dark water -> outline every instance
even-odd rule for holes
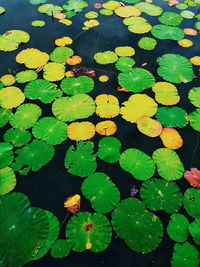
[[[200,41],[200,36],[187,36],[195,44],[189,48],[182,48],[176,42],[168,40],[158,40],[156,51],[143,51],[137,48],[137,42],[143,35],[136,35],[128,32],[125,25],[115,15],[106,17],[101,15],[97,18],[100,22],[107,22],[100,26],[92,29],[80,35],[71,46],[74,51],[83,58],[82,65],[102,69],[102,71],[97,71],[97,75],[108,74],[111,80],[105,84],[99,83],[95,77],[95,89],[89,94],[94,97],[102,93],[112,94],[118,97],[120,104],[128,98],[129,94],[117,92],[117,73],[114,67],[109,65],[101,66],[96,64],[93,59],[93,54],[99,51],[112,50],[116,47],[126,45],[133,46],[136,50],[135,56],[136,66],[140,67],[145,62],[149,63],[144,67],[154,73],[158,82],[162,79],[156,75],[156,58],[168,52],[181,54],[189,58],[196,55],[200,55],[199,45]],[[55,49],[54,40],[63,36],[77,37],[85,20],[84,14],[91,10],[95,10],[92,6],[95,1],[91,0],[87,9],[72,18],[73,25],[68,27],[47,16],[37,12],[37,6],[30,5],[27,0],[0,0],[0,4],[6,8],[6,14],[0,16],[0,33],[13,29],[19,29],[27,31],[32,38],[29,42],[13,52],[0,52],[0,76],[8,73],[8,68],[17,72],[25,69],[15,62],[15,56],[22,50],[29,47],[37,48],[48,53]],[[54,159],[38,172],[31,172],[26,176],[19,175],[15,191],[22,192],[29,196],[32,206],[37,206],[49,210],[55,214],[62,223],[67,211],[63,208],[63,203],[67,196],[77,193],[81,194],[80,190],[82,178],[68,174],[63,163],[66,151],[73,142],[69,140],[56,147]],[[96,254],[88,251],[81,253],[70,252],[70,256],[58,260],[52,258],[48,254],[39,261],[33,262],[31,266],[44,267],[48,266],[52,267],[57,266],[76,267],[81,266],[86,267],[147,267],[170,266],[170,260],[172,253],[173,241],[165,234],[163,240],[154,252],[143,255],[131,251],[120,238],[113,236],[113,240],[109,246],[104,252]],[[151,156],[155,149],[163,146],[159,138],[151,138],[139,133],[134,125],[127,122],[119,116],[113,119],[117,124],[118,130],[115,136],[122,141],[122,151],[131,147],[138,148]],[[142,184],[120,168],[118,163],[114,164],[106,164],[98,159],[97,171],[106,172],[121,191],[121,200],[130,196],[130,187],[134,184],[138,189]],[[188,126],[179,131],[184,141],[184,146],[177,151],[186,169],[193,167],[200,167],[200,149],[196,150],[192,164],[191,161],[198,137],[198,133]],[[186,109],[188,113],[194,110],[187,97],[189,89],[199,84],[199,68],[195,67],[195,73],[197,77],[190,83],[177,85],[181,99],[178,105]],[[30,26],[32,20],[46,20],[46,26],[42,28]],[[186,18],[180,27],[184,28],[194,27],[195,20]],[[39,103],[43,110],[43,116],[51,115],[51,104],[43,105]],[[82,211],[92,211],[89,201],[83,199],[81,207]],[[168,224],[169,216],[163,212],[157,212],[165,226]],[[154,1],[166,10],[177,11],[175,7],[169,8],[166,2]],[[178,183],[183,192],[189,184],[182,178]],[[146,16],[152,24],[159,24],[157,17]],[[94,115],[88,119],[94,123],[102,120]],[[96,148],[101,137],[96,135],[93,139]],[[55,0],[48,3],[63,4],[64,0]],[[148,95],[153,96],[151,90],[144,90]],[[64,238],[64,226],[59,237]],[[1,137],[6,129],[1,128]],[[197,12],[197,7],[190,10]],[[144,36],[151,36],[150,32]],[[18,86],[23,90],[23,85]]]

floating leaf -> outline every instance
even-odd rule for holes
[[[27,71],[22,71],[17,73],[15,79],[16,77],[16,81],[19,83],[24,83],[32,81],[37,79],[37,72],[36,72],[32,70],[25,70]]]
[[[131,174],[135,179],[140,180],[146,180],[152,177],[155,171],[155,165],[152,159],[148,155],[143,152],[139,150],[134,148],[131,148],[126,150],[121,154],[119,162],[120,163],[120,167]]]
[[[199,124],[200,120],[200,108],[199,108],[195,110],[189,114],[190,124],[193,129],[197,131],[200,131],[200,122]]]
[[[187,10],[185,10],[181,12],[180,15],[184,18],[188,19],[192,19],[195,15],[195,13],[192,13],[194,12]]]
[[[117,126],[113,121],[107,120],[105,121],[104,121],[97,123],[96,128],[96,132],[101,135],[105,135],[107,136],[112,135],[116,132],[117,128]]]
[[[178,40],[178,44],[183,47],[187,48],[192,46],[193,44],[194,43],[190,40],[187,39],[183,39],[179,41]]]
[[[198,188],[200,187],[200,170],[199,170],[196,168],[190,168],[190,171],[185,171],[184,175],[185,179],[189,182],[191,186]]]
[[[151,24],[149,24],[147,20],[145,18],[141,17],[129,17],[131,18],[127,18],[123,20],[123,23],[126,25],[128,25],[128,30],[133,33],[140,34],[146,33],[150,31],[152,28]]]
[[[196,219],[199,219],[200,217],[200,212],[199,208],[200,202],[200,193],[198,189],[194,188],[189,188],[185,191],[183,199],[183,204],[184,208],[188,214],[192,217]]]
[[[55,44],[58,46],[62,46],[61,47],[72,44],[73,41],[72,40],[70,37],[63,37],[55,40]]]
[[[67,129],[67,136],[72,140],[78,141],[83,140],[87,140],[92,138],[95,134],[95,126],[90,122],[85,121],[83,122],[74,122],[70,124],[69,125]]]
[[[198,267],[199,265],[199,253],[197,249],[188,242],[186,242],[182,244],[175,244],[173,250],[173,254],[171,262],[171,266],[173,267],[186,266]]]
[[[43,4],[47,2],[47,0],[29,0],[29,3],[34,5]]]
[[[161,210],[163,210],[168,213],[173,213],[177,212],[180,208],[182,204],[182,195],[177,184],[173,182],[169,182],[162,179],[158,179],[154,178],[149,181],[144,181],[140,190],[140,196],[144,205],[149,209],[156,211]]]
[[[4,13],[6,11],[4,7],[0,6],[0,15]]]
[[[41,115],[42,113],[42,111],[40,107],[35,104],[31,104],[27,103],[29,104],[24,104],[19,107],[18,108],[13,116],[11,117],[10,122],[13,128],[18,128],[27,129],[33,126]]]
[[[110,242],[112,237],[112,232],[111,227],[109,221],[106,216],[96,213],[80,212],[75,215],[71,217],[66,227],[66,236],[70,246],[73,251],[80,252],[84,251],[87,249],[97,253],[102,251],[106,249]]]
[[[144,90],[151,87],[155,83],[155,79],[152,73],[151,73],[147,70],[140,68],[135,68],[128,72],[124,73],[120,73],[118,76],[118,80],[120,85],[128,90],[129,90],[136,93]]]
[[[152,213],[146,210],[142,202],[135,198],[129,198],[124,200],[119,204],[117,208],[112,214],[112,224],[114,229],[119,237],[123,239],[130,248],[134,251],[138,252],[147,253],[154,250],[161,241],[163,234],[163,227],[162,223],[158,217]]]
[[[160,76],[167,81],[169,81],[175,83],[180,83],[182,82],[187,83],[193,80],[194,76],[193,69],[192,65],[188,59],[178,54],[164,54],[164,55],[158,58],[157,61],[159,65],[159,66],[157,70],[159,76]]]
[[[27,131],[22,129],[17,129],[9,128],[4,135],[4,141],[6,142],[10,142],[13,146],[18,147],[20,147],[27,144],[31,139],[31,135],[30,132]]]
[[[80,209],[81,198],[79,194],[74,194],[76,195],[70,196],[64,201],[64,207],[70,212],[74,214],[76,214]]]
[[[151,50],[155,49],[156,44],[157,46],[157,41],[154,39],[150,37],[143,37],[139,40],[138,45],[139,47],[145,50]]]
[[[135,17],[140,16],[141,12],[141,10],[135,6],[123,6],[116,8],[114,11],[116,15],[120,17],[125,18],[133,16]]]
[[[150,137],[156,137],[161,134],[162,129],[162,125],[157,121],[145,115],[141,117],[137,120],[137,127],[139,131],[146,135]]]
[[[106,75],[103,75],[99,76],[99,81],[102,82],[107,82],[109,79],[110,78]]]
[[[102,95],[98,95],[95,100],[96,106],[96,113],[99,117],[104,118],[111,118],[115,117],[119,114],[120,110],[119,103],[118,99],[114,96],[113,95],[101,94]]]
[[[0,127],[2,127],[6,125],[10,118],[12,114],[12,113],[11,111],[6,109],[0,108]]]
[[[31,25],[35,27],[41,27],[45,26],[46,22],[45,24],[45,21],[39,20],[34,20],[36,21],[32,21]]]
[[[94,82],[93,79],[87,76],[80,76],[76,78],[72,77],[70,77],[63,79],[60,86],[61,88],[64,92],[65,93],[69,95],[74,95],[78,93],[88,93],[93,90],[94,86]]]
[[[104,173],[98,172],[97,172],[86,178],[82,184],[81,189],[82,193],[86,198],[90,200],[93,209],[97,212],[102,213],[106,213],[111,211],[116,206],[120,199],[120,195],[119,191],[115,185],[111,182],[109,177]]]
[[[46,64],[43,69],[44,73],[43,72],[43,77],[45,80],[52,81],[58,81],[63,79],[65,74],[65,67],[64,65],[59,63],[52,62],[47,64]]]
[[[14,76],[10,74],[8,74],[3,76],[2,76],[0,80],[3,84],[5,86],[9,86],[14,84],[15,82],[16,81]]]
[[[64,163],[65,167],[69,173],[82,177],[85,177],[91,175],[96,169],[97,165],[96,160],[96,156],[93,152],[93,147],[94,147],[93,143],[89,141],[87,142],[85,142],[81,141],[77,143],[77,147],[75,148],[74,146],[70,146],[66,153],[65,159]]]
[[[190,35],[194,36],[198,34],[199,33],[195,30],[191,28],[184,28],[183,31],[186,35]]]
[[[34,124],[32,131],[33,135],[35,138],[40,139],[47,142],[50,145],[56,145],[61,143],[66,140],[67,136],[67,131],[66,133],[67,128],[67,124],[61,121],[60,121],[53,117],[43,117]]]
[[[94,55],[94,59],[97,63],[102,64],[108,64],[113,63],[117,61],[118,57],[113,51],[106,51],[104,52],[99,52]]]
[[[121,143],[117,138],[113,137],[105,137],[101,139],[98,144],[98,150],[97,154],[99,158],[105,162],[110,163],[114,163],[118,161],[120,156]]]
[[[30,261],[36,247],[37,242],[40,242],[43,246],[47,238],[49,223],[45,213],[42,209],[34,208],[30,207],[30,203],[28,197],[21,193],[15,193],[11,193],[1,197],[0,206],[0,219],[1,223],[0,232],[1,237],[0,242],[0,257],[2,266],[21,266]]]
[[[157,19],[163,24],[165,24],[171,26],[179,26],[179,24],[183,21],[183,17],[179,14],[174,12],[165,12]]]
[[[60,12],[64,9],[61,7],[56,5],[50,4],[44,4],[40,6],[39,5],[38,12],[46,14],[49,16],[53,16],[51,15],[57,12]]]
[[[69,245],[67,241],[68,240],[61,239],[56,240],[53,244],[52,244],[50,253],[53,258],[62,258],[68,256],[68,255],[70,251]]]
[[[172,128],[163,128],[162,133],[161,131],[160,137],[162,141],[164,146],[170,149],[178,149],[183,146],[183,140],[180,135],[178,131]]]
[[[65,62],[67,58],[72,56],[74,53],[74,52],[71,48],[67,47],[58,47],[53,50],[53,51],[50,55],[50,60],[54,61],[55,62],[60,63]]]
[[[128,72],[132,70],[132,68],[135,64],[135,63],[134,59],[133,59],[129,57],[120,57],[115,64],[116,69],[123,72]]]
[[[189,226],[188,229],[194,241],[197,245],[200,245],[200,233],[199,229],[200,225],[200,220],[198,219],[194,220]]]
[[[152,89],[155,93],[155,100],[159,103],[165,105],[173,105],[177,104],[180,100],[180,96],[178,95],[178,91],[176,87],[172,84],[167,82],[156,82],[152,87]]]
[[[4,167],[6,168],[1,168],[0,171],[0,195],[2,195],[6,194],[14,189],[14,188],[16,184],[16,177],[14,171],[9,167]]]
[[[173,214],[170,216],[170,220],[167,227],[167,232],[171,239],[177,242],[184,242],[187,240],[188,236],[188,232],[189,220],[184,215],[177,213],[179,214]]]
[[[26,97],[27,97],[34,100],[38,99],[42,102],[46,104],[52,102],[55,98],[63,96],[61,90],[57,89],[57,85],[45,80],[41,79],[37,79],[37,80],[32,81],[26,85],[24,92]]]
[[[177,27],[164,25],[160,24],[153,26],[151,32],[153,36],[159,39],[165,39],[174,40],[178,41],[184,38],[184,33],[181,29]],[[179,56],[181,57],[180,54]],[[180,62],[180,59],[179,60]]]
[[[24,94],[23,93],[18,87],[11,86],[9,87],[5,87],[0,90],[0,105],[2,108],[9,109],[15,108],[22,104],[24,102],[25,98]]]
[[[103,15],[109,16],[113,15],[113,11],[111,10],[104,9],[100,9],[99,13]]]
[[[82,62],[82,58],[79,56],[74,56],[70,57],[66,59],[66,63],[69,65],[76,65],[81,63]]]
[[[147,14],[151,16],[157,16],[161,15],[163,11],[161,7],[153,4],[144,2],[139,2],[141,3],[137,3],[135,6],[139,8],[142,12]]]
[[[98,13],[94,11],[89,11],[91,12],[88,12],[84,15],[86,18],[93,19],[97,17],[98,17]]]
[[[89,28],[95,27],[99,25],[99,21],[97,20],[90,19],[90,20],[84,22],[84,25]]]
[[[176,152],[167,148],[158,148],[160,149],[156,149],[153,154],[152,157],[157,166],[157,170],[160,176],[165,179],[169,181],[171,180],[175,180],[180,179],[183,175],[184,171],[184,167],[178,156]]]
[[[16,170],[22,174],[26,174],[31,170],[36,172],[40,169],[52,159],[54,155],[54,150],[53,146],[49,146],[46,142],[39,140],[34,139],[33,141],[22,148],[15,151],[17,155],[16,159],[15,157],[15,162],[12,164],[13,170]]]
[[[187,114],[185,110],[180,107],[160,107],[157,112],[156,114],[157,120],[161,122],[164,127],[178,127],[182,128],[186,126],[188,123]]]
[[[115,50],[114,50],[117,55],[117,56],[122,57],[129,57],[134,55],[135,53],[135,52],[134,48],[133,48],[129,46],[119,46],[121,47],[116,47]]]
[[[21,51],[16,57],[16,62],[21,64],[25,64],[25,65],[27,68],[36,69],[41,66],[45,65],[48,61],[49,59],[49,55],[46,53],[34,48],[28,48],[26,49]]]
[[[191,58],[190,57],[190,62],[194,65],[195,65],[199,66],[200,64],[200,56],[195,56]]]
[[[13,151],[13,146],[7,142],[0,142],[0,168],[2,168],[6,167],[11,164],[14,158],[13,152],[12,149]]]
[[[117,1],[111,1],[113,0],[109,1],[105,3],[101,6],[103,6],[103,8],[110,10],[114,10],[122,5],[121,4],[121,3]]]
[[[86,1],[82,0],[68,0],[63,6],[63,7],[66,11],[70,11],[72,10],[76,12],[80,12],[89,5],[88,4]]]
[[[146,115],[150,117],[154,115],[156,113],[158,105],[157,104],[154,100],[147,95],[145,94],[135,94],[131,96],[130,96],[128,100],[122,103],[121,112],[123,119],[124,119],[133,123],[135,122],[141,117],[145,115]]]

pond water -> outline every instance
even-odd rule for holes
[[[36,48],[49,54],[55,47],[54,40],[63,36],[70,36],[74,41],[70,47],[83,59],[81,66],[89,67],[96,70],[95,89],[89,94],[93,98],[102,93],[115,95],[121,103],[127,100],[131,94],[117,91],[118,83],[117,76],[119,72],[115,69],[114,64],[102,65],[97,64],[94,60],[95,53],[113,49],[118,46],[132,46],[136,51],[134,57],[137,67],[141,67],[144,62],[148,64],[144,67],[155,75],[157,81],[162,81],[162,78],[158,76],[156,59],[166,53],[180,54],[188,58],[200,55],[200,36],[188,36],[194,44],[189,48],[182,48],[177,42],[170,40],[159,40],[156,49],[152,51],[140,50],[137,45],[139,39],[144,36],[152,37],[151,33],[137,35],[127,31],[127,27],[123,24],[122,19],[115,15],[109,16],[100,15],[98,18],[100,25],[82,33],[82,27],[85,20],[84,14],[91,10],[96,11],[93,6],[96,0],[88,0],[88,7],[73,17],[71,26],[67,27],[51,17],[37,12],[37,6],[29,4],[28,0],[0,0],[0,5],[5,7],[6,13],[0,17],[1,34],[8,30],[15,29],[27,31],[31,38],[29,42],[20,46],[17,50],[10,52],[0,52],[0,76],[8,74],[10,70],[16,73],[25,69],[23,65],[16,63],[15,58],[20,51],[27,48]],[[17,174],[17,185],[13,191],[25,193],[30,199],[31,205],[51,211],[62,222],[67,213],[63,206],[64,201],[69,195],[81,194],[81,186],[83,178],[72,175],[66,171],[63,163],[67,149],[75,142],[68,139],[55,147],[55,155],[52,160],[37,172],[30,172],[25,176]],[[109,246],[104,252],[98,253],[87,251],[81,253],[71,252],[66,258],[54,259],[48,253],[41,259],[32,263],[33,267],[59,266],[108,267],[127,267],[170,266],[170,261],[172,254],[173,242],[165,232],[163,239],[156,250],[147,254],[136,253],[129,249],[122,239],[113,234],[113,239]],[[117,125],[118,129],[114,136],[122,142],[122,151],[129,148],[137,148],[150,155],[158,148],[163,147],[162,141],[158,138],[151,138],[140,133],[135,125],[123,120],[121,116],[112,119]],[[139,189],[142,183],[135,179],[131,175],[120,168],[119,163],[109,164],[97,159],[98,166],[96,171],[104,172],[109,175],[120,191],[122,200],[130,196],[130,190],[133,185]],[[184,141],[184,145],[177,152],[187,171],[191,167],[200,168],[200,147],[194,152],[200,134],[188,125],[179,131]],[[189,113],[195,109],[188,99],[188,93],[191,88],[199,86],[199,67],[194,66],[195,77],[191,83],[183,83],[176,85],[181,99],[178,105],[183,108]],[[51,104],[44,105],[39,101],[34,101],[42,108],[43,116],[52,116]],[[156,0],[152,3],[159,5],[166,11],[181,12],[174,7],[169,7],[166,2]],[[194,28],[195,19],[184,19],[179,28]],[[89,201],[83,197],[81,204],[81,211],[93,211]],[[163,212],[155,212],[161,219],[166,228],[170,215]],[[183,193],[189,187],[187,181],[183,179],[176,181]],[[32,20],[44,20],[47,24],[43,27],[31,27]],[[110,80],[105,83],[98,82],[98,76],[103,74],[109,75]],[[143,15],[153,25],[158,23],[158,17],[149,16]],[[88,120],[95,124],[102,120],[94,114]],[[51,0],[47,2],[61,6],[65,1],[58,0]],[[96,134],[92,140],[96,146],[102,136]],[[10,126],[6,126],[1,129],[1,141],[3,141],[3,135]],[[144,90],[148,95],[154,97],[154,93],[149,90]],[[64,238],[65,226],[61,230],[60,238]],[[199,7],[186,9],[197,13]],[[181,207],[181,213],[185,214],[185,210]],[[153,177],[159,177],[156,172]],[[105,3],[101,0],[97,2]],[[22,90],[24,85],[20,85]]]

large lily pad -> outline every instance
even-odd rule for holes
[[[117,138],[113,137],[105,137],[101,139],[98,144],[98,150],[97,154],[99,158],[105,162],[110,163],[114,163],[118,161],[120,156],[120,153],[121,143]]]
[[[69,95],[74,95],[78,93],[88,93],[93,90],[94,86],[94,82],[93,79],[87,76],[79,76],[78,78],[72,77],[70,77],[63,79],[60,86],[61,86],[61,88],[64,92],[65,93]]]
[[[189,92],[188,97],[191,103],[195,106],[199,108],[200,108],[200,87],[193,87]]]
[[[184,215],[177,213],[178,214],[172,214],[170,217],[170,219],[169,223],[167,227],[167,232],[171,239],[177,242],[184,242],[187,240],[189,232],[188,233],[189,220]]]
[[[129,198],[124,200],[119,204],[117,208],[112,214],[112,224],[114,229],[119,237],[123,239],[126,243],[133,251],[138,252],[147,253],[154,250],[161,241],[163,234],[163,227],[162,223],[158,217],[152,213],[146,210],[142,202],[134,198]]]
[[[6,109],[10,109],[18,107],[18,106],[24,102],[25,98],[24,94],[23,93],[18,87],[11,86],[9,87],[5,87],[0,90],[0,106]]]
[[[44,73],[43,72],[43,77],[44,79],[52,82],[62,80],[64,78],[65,70],[65,66],[63,64],[55,62],[51,62],[47,64],[46,64],[43,69]]]
[[[4,195],[13,190],[16,184],[16,177],[14,172],[11,167],[0,168],[0,195]]]
[[[18,147],[20,147],[26,144],[31,140],[31,136],[30,132],[22,129],[17,129],[11,128],[9,129],[8,129],[4,135],[4,141],[6,142],[10,142],[13,146]]]
[[[151,31],[151,32],[153,36],[159,39],[166,39],[178,41],[184,38],[184,33],[181,29],[177,27],[164,25],[163,24],[159,24],[154,26],[153,27]]]
[[[37,72],[33,70],[25,70],[27,71],[22,71],[17,73],[15,79],[16,77],[16,81],[19,83],[24,83],[29,82],[33,80],[36,80],[37,78]]]
[[[135,6],[139,8],[142,12],[147,14],[151,16],[157,16],[161,15],[163,11],[161,7],[160,6],[145,2],[140,2],[141,3],[137,3]]]
[[[158,19],[161,23],[171,26],[179,26],[179,24],[183,21],[183,17],[179,14],[174,12],[164,12]]]
[[[111,211],[116,206],[120,199],[120,195],[119,191],[116,186],[112,183],[110,179],[105,173],[97,172],[86,178],[82,184],[81,189],[82,193],[86,198],[90,200],[92,206],[95,211],[101,213],[106,213]]]
[[[68,244],[67,240],[62,239],[58,239],[52,244],[50,253],[53,258],[60,258],[65,257],[69,254],[70,250],[69,243]]]

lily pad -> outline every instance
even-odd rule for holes
[[[50,55],[50,60],[54,61],[55,62],[60,63],[65,62],[67,58],[72,56],[73,54],[74,56],[74,52],[71,48],[67,47],[56,47]]]
[[[128,90],[129,90],[135,93],[140,92],[148,88],[152,87],[155,82],[155,79],[152,73],[151,73],[147,70],[140,68],[135,68],[128,72],[124,73],[120,73],[118,76],[118,80],[120,85]]]
[[[65,159],[64,162],[65,167],[69,173],[82,177],[85,177],[90,175],[96,170],[97,166],[96,159],[96,155],[93,151],[94,145],[91,141],[86,142],[80,141],[79,143],[78,141],[76,148],[74,146],[70,146],[66,153]]]
[[[183,17],[179,14],[174,12],[164,12],[158,19],[160,22],[166,25],[173,26],[179,26],[179,24],[183,21]]]
[[[95,111],[98,116],[102,118],[112,118],[118,116],[120,112],[120,108],[118,99],[115,96],[106,94],[101,94],[97,96],[95,100],[96,106],[96,111]]]
[[[69,97],[62,97],[58,99],[55,100],[52,106],[52,111],[55,116],[60,120],[65,121],[73,121],[79,119],[83,119],[87,118],[93,114],[95,110],[95,103],[93,99],[89,96],[86,94],[76,94],[76,95]]]
[[[4,11],[6,11],[4,7],[0,6],[0,15],[4,13],[6,12]]]
[[[96,213],[82,212],[78,212],[77,214],[71,217],[67,225],[66,230],[66,236],[70,246],[72,250],[78,252],[82,252],[87,249],[97,253],[101,252],[107,248],[111,240],[112,236],[112,231],[109,220],[104,215]]]
[[[47,237],[48,233],[49,226],[48,219],[44,211],[40,209],[31,207],[28,197],[23,194],[14,192],[1,197],[0,206],[0,219],[1,223],[0,232],[1,237],[0,242],[0,257],[2,266],[21,266],[30,261],[36,247],[37,241],[44,245]]]
[[[11,167],[0,168],[0,195],[4,195],[13,190],[16,184],[16,177],[14,172]]]
[[[94,55],[94,59],[97,63],[102,64],[107,64],[114,63],[118,60],[118,56],[112,51],[106,51],[104,52],[99,52]]]
[[[148,155],[141,151],[137,149],[133,148],[129,148],[122,153],[119,161],[121,168],[130,173],[135,179],[140,180],[146,180],[152,177],[155,171],[155,165],[152,159]]]
[[[63,6],[63,8],[67,11],[71,11],[71,10],[76,12],[80,12],[88,6],[88,3],[86,1],[82,0],[68,0]]]
[[[116,206],[120,199],[120,195],[119,191],[116,186],[112,183],[110,179],[105,173],[97,172],[96,172],[85,179],[81,187],[82,194],[88,199],[90,200],[93,209],[97,212],[102,213],[106,213],[111,211]]]
[[[43,77],[44,79],[52,82],[62,80],[64,78],[65,72],[65,66],[62,64],[54,62],[53,62],[46,64],[43,69],[44,73],[43,72]]]
[[[129,57],[120,57],[115,64],[116,69],[122,72],[128,72],[132,70],[132,68],[135,64],[135,60]]]
[[[116,8],[114,11],[116,15],[123,18],[132,17],[132,16],[135,17],[140,16],[141,12],[141,10],[135,6],[123,6]]]
[[[24,83],[32,81],[37,79],[37,73],[33,70],[25,70],[27,71],[22,71],[17,73],[15,79],[16,77],[16,81],[19,83]]]
[[[159,65],[158,70],[157,68],[158,75],[162,77],[164,80],[169,81],[175,83],[187,83],[193,80],[194,76],[193,67],[190,61],[185,57],[178,54],[164,54],[164,55],[158,58],[157,61]]]
[[[46,14],[49,16],[53,16],[51,15],[58,12],[60,12],[64,9],[61,7],[56,5],[50,4],[44,4],[38,7],[38,12]]]
[[[69,139],[77,141],[84,140],[88,140],[92,138],[95,134],[95,127],[93,123],[86,121],[82,121],[84,122],[72,122],[67,128],[67,135]]]
[[[50,253],[53,258],[62,258],[68,256],[68,255],[70,251],[69,242],[68,244],[67,240],[61,239],[56,240],[53,244],[52,244]]]
[[[189,188],[185,191],[183,199],[183,204],[184,208],[188,214],[192,217],[196,219],[200,219],[200,212],[199,208],[200,202],[200,191],[199,193],[198,189],[193,188]]]
[[[119,237],[123,239],[126,243],[133,251],[138,252],[147,253],[154,250],[161,241],[163,234],[163,227],[162,223],[158,217],[152,213],[146,210],[142,202],[135,198],[129,198],[124,200],[123,200],[112,214],[112,224],[114,229]]]
[[[199,108],[195,110],[189,114],[190,122],[191,127],[195,130],[198,131],[200,131],[200,122],[199,124],[200,120],[200,108]]]
[[[15,108],[22,104],[24,102],[25,98],[24,94],[23,93],[18,87],[11,86],[9,87],[5,87],[0,90],[0,105],[2,108],[9,109]]]
[[[134,48],[133,48],[129,46],[118,46],[120,47],[116,47],[115,50],[114,50],[117,55],[117,56],[122,57],[130,57],[134,55],[135,53],[135,52]]]
[[[98,149],[97,154],[99,158],[105,162],[110,163],[114,163],[118,161],[120,156],[121,142],[117,138],[113,137],[105,137],[101,139],[98,144]]]
[[[163,10],[160,6],[145,2],[139,2],[141,3],[137,3],[135,6],[139,8],[142,12],[148,14],[146,15],[154,16],[158,16],[162,14]]]
[[[30,132],[22,129],[17,129],[9,128],[4,135],[4,141],[6,142],[10,142],[13,146],[18,147],[20,147],[27,144],[31,139],[31,135]]]
[[[29,3],[34,5],[43,4],[47,2],[47,0],[29,0]]]
[[[156,164],[158,169],[157,170],[160,176],[165,179],[169,181],[171,180],[175,180],[180,179],[183,175],[184,171],[184,167],[182,163],[179,158],[178,154],[174,151],[170,149],[166,148],[160,148],[155,150],[152,156],[153,159]]]
[[[41,116],[42,112],[41,108],[37,105],[36,104],[32,104],[26,103],[28,104],[24,104],[17,108],[17,109],[14,115],[11,117],[10,122],[10,123],[13,128],[17,128],[28,129],[34,125],[40,116]]]
[[[170,238],[175,241],[178,242],[184,242],[187,240],[189,232],[188,233],[189,220],[184,215],[177,213],[178,214],[173,214],[170,216],[170,220],[167,227],[167,232]]]
[[[163,210],[168,213],[173,213],[177,212],[180,208],[182,204],[182,195],[177,184],[173,182],[168,182],[164,180],[154,178],[149,181],[147,181],[143,182],[140,192],[140,196],[142,200],[145,207],[154,211]]]
[[[13,151],[13,146],[7,142],[0,142],[0,168],[2,168],[6,167],[11,164],[14,158],[13,152],[12,149]]]
[[[22,148],[15,151],[16,156],[15,161],[12,165],[13,170],[15,170],[22,174],[26,174],[31,170],[36,172],[40,169],[52,159],[54,155],[54,150],[53,146],[49,146],[46,142],[37,140],[34,139],[33,141]]]
[[[163,24],[159,24],[154,26],[153,27],[151,31],[151,32],[153,36],[159,39],[165,39],[174,40],[178,41],[184,38],[184,33],[181,29],[177,27],[164,25]]]
[[[189,92],[188,97],[191,103],[195,106],[199,108],[200,108],[200,87],[193,87]]]
[[[88,93],[93,90],[94,86],[94,82],[93,79],[87,76],[80,76],[76,78],[74,77],[70,77],[63,79],[60,86],[61,88],[64,92],[65,93],[69,95],[74,95],[78,93]]]
[[[32,131],[34,137],[38,139],[40,139],[47,142],[50,145],[56,145],[61,143],[66,140],[67,136],[67,124],[61,121],[60,121],[53,117],[43,117],[34,124]]]
[[[151,50],[155,49],[156,45],[157,45],[157,41],[154,39],[150,37],[143,37],[139,40],[138,45],[139,47],[145,50]]]
[[[46,22],[45,24],[45,21],[39,20],[34,20],[36,21],[32,21],[31,25],[35,27],[41,27],[45,26]],[[45,0],[45,1],[46,1],[47,0]]]
[[[199,231],[200,227],[200,219],[197,219],[195,220],[190,224],[188,228],[191,235],[194,241],[197,245],[200,245],[200,229]]]
[[[142,17],[131,17],[124,19],[123,22],[125,25],[128,25],[128,30],[133,33],[139,34],[143,34],[149,32],[152,28],[151,24],[144,18]]]
[[[10,110],[6,109],[0,108],[0,127],[2,127],[6,125],[10,118],[12,114],[12,112]]]

